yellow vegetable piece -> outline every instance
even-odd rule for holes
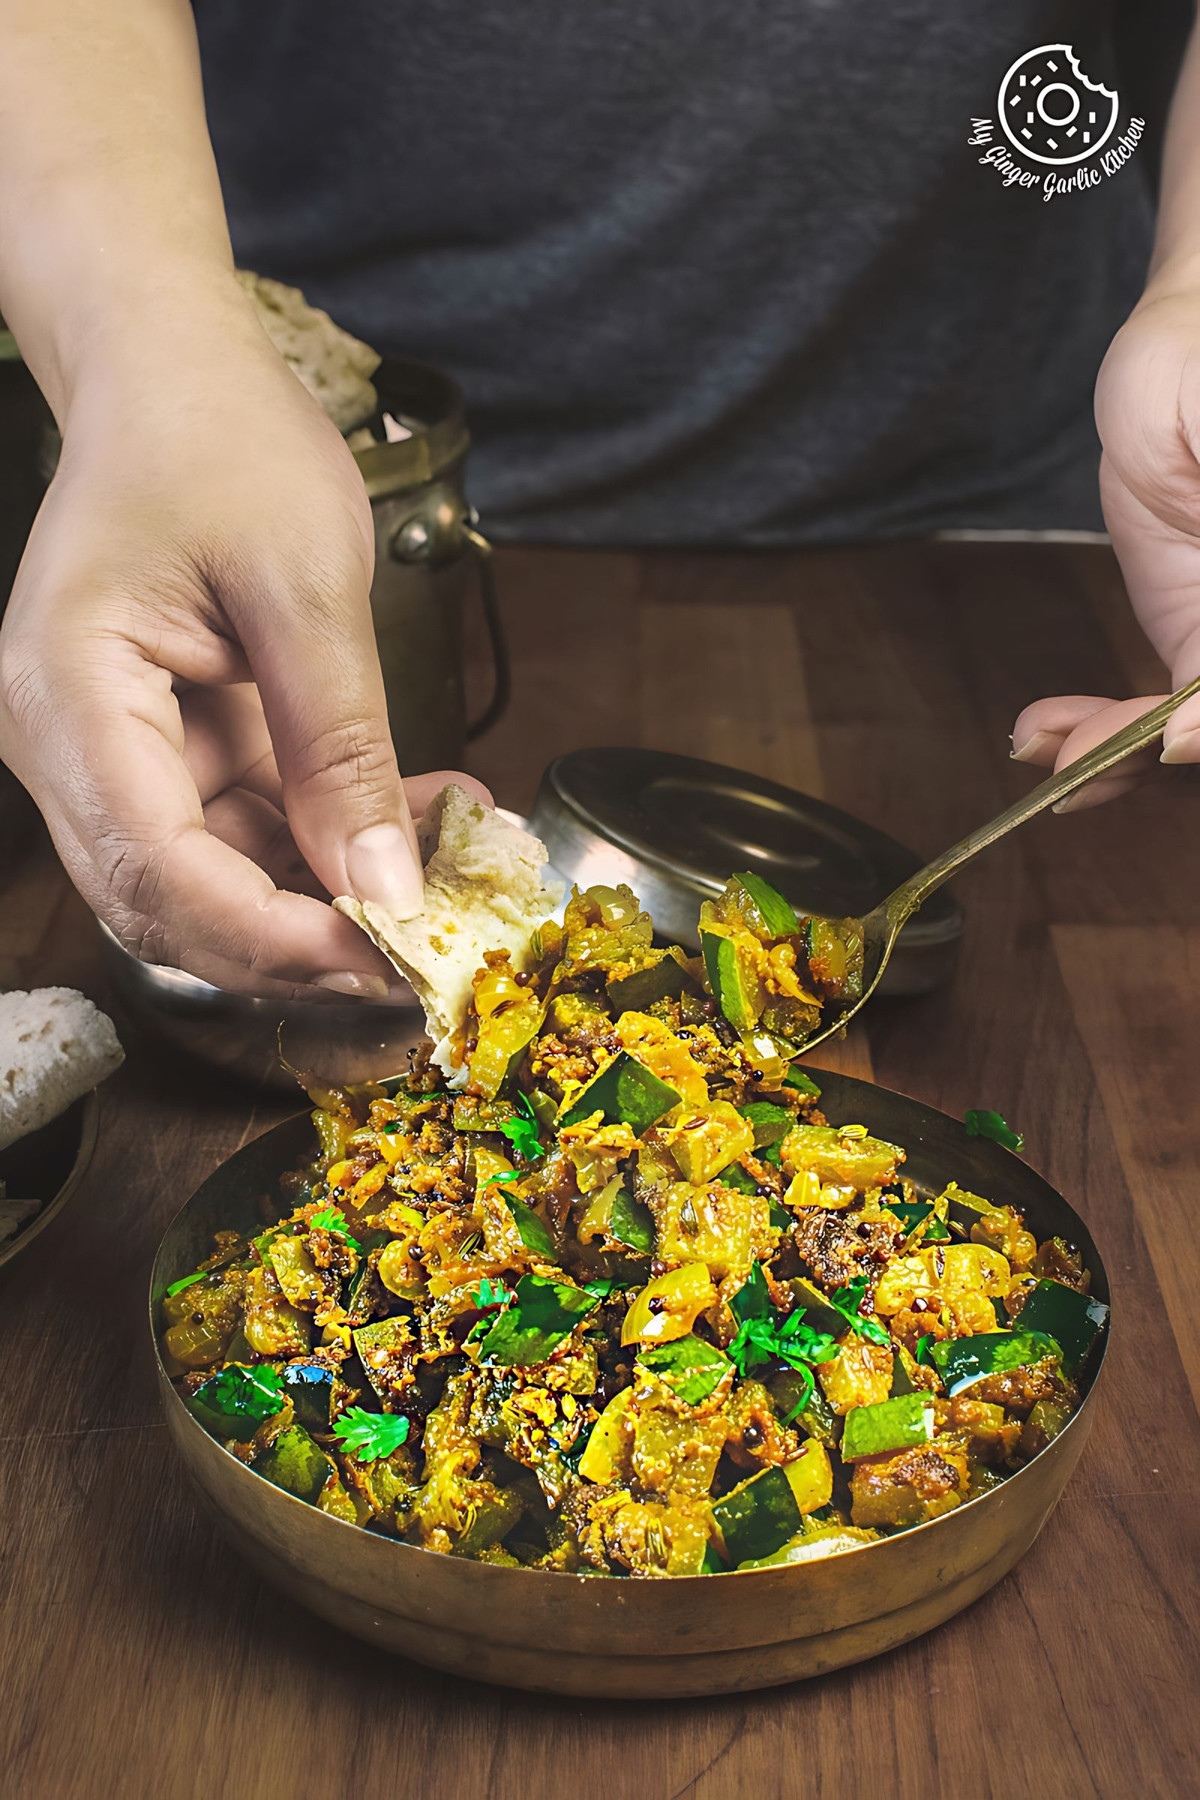
[[[383,1186],[388,1174],[388,1164],[380,1161],[354,1184],[349,1191],[349,1198],[354,1205],[360,1206]]]
[[[919,1253],[920,1260],[925,1266],[934,1285],[942,1287],[964,1287],[981,1289],[990,1296],[1002,1296],[1007,1293],[1012,1281],[1012,1273],[1008,1262],[998,1251],[973,1243],[929,1247]]]
[[[703,1264],[716,1280],[735,1273],[746,1276],[756,1252],[763,1254],[772,1243],[768,1200],[763,1195],[747,1194],[718,1182],[699,1187],[679,1180],[661,1192],[655,1204],[658,1254],[666,1261]]]
[[[851,1206],[856,1198],[856,1190],[852,1187],[823,1184],[812,1169],[800,1171],[792,1181],[784,1197],[784,1203],[790,1207],[821,1207],[827,1210],[842,1210]]]
[[[889,1398],[893,1373],[893,1352],[890,1346],[882,1346],[851,1336],[843,1342],[836,1358],[817,1367],[818,1379],[834,1412],[844,1415],[855,1407],[877,1404]]]
[[[729,1101],[718,1101],[699,1107],[689,1104],[674,1109],[663,1126],[665,1140],[678,1167],[689,1182],[699,1185],[711,1180],[724,1168],[755,1148],[753,1128]]]
[[[332,1165],[327,1172],[326,1181],[330,1189],[342,1187],[346,1175],[351,1166],[350,1160],[342,1160]]]
[[[628,1461],[628,1437],[627,1414],[633,1391],[630,1387],[618,1393],[607,1405],[594,1427],[578,1466],[581,1478],[604,1485],[608,1485],[619,1478]]]
[[[930,1295],[935,1285],[935,1276],[927,1260],[927,1253],[897,1257],[885,1266],[876,1285],[873,1302],[875,1311],[883,1318],[891,1317],[910,1306],[914,1297]]]
[[[640,1291],[626,1315],[622,1331],[622,1345],[636,1342],[668,1342],[686,1336],[691,1330],[699,1314],[717,1301],[717,1294],[707,1268],[703,1263],[688,1263],[653,1280]]]
[[[424,1277],[422,1268],[412,1260],[413,1239],[395,1239],[384,1247],[379,1256],[378,1271],[380,1281],[391,1293],[406,1299],[418,1299],[424,1291]]]
[[[802,1447],[799,1456],[783,1466],[783,1471],[788,1481],[800,1512],[809,1513],[827,1505],[832,1497],[833,1481],[832,1465],[827,1448],[815,1439],[808,1439]]]
[[[379,1134],[377,1145],[379,1152],[385,1163],[389,1168],[394,1166],[400,1159],[403,1152],[406,1147],[399,1133],[384,1132]]]
[[[617,1174],[599,1192],[592,1197],[578,1224],[577,1233],[580,1242],[586,1244],[598,1236],[607,1236],[610,1232],[612,1207],[615,1197],[622,1187],[623,1177]]]

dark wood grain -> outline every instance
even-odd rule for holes
[[[38,1800],[144,1795],[316,1800],[402,1795],[490,1800],[781,1800],[856,1795],[922,1800],[1177,1796],[1196,1791],[1197,1340],[1194,1251],[1200,1074],[1200,791],[1176,781],[1091,813],[1041,820],[960,879],[969,925],[954,986],[920,1000],[879,1002],[831,1060],[957,1113],[971,1105],[997,1106],[1025,1129],[1029,1157],[1086,1213],[1114,1276],[1117,1326],[1096,1425],[1079,1472],[1031,1554],[998,1588],[939,1632],[875,1662],[789,1689],[717,1701],[646,1705],[557,1701],[457,1684],[339,1637],[266,1589],[224,1549],[173,1463],[152,1390],[143,1296],[154,1246],[172,1212],[214,1164],[281,1113],[130,1039],[128,1065],[105,1091],[102,1140],[85,1192],[1,1279],[0,1423],[1,1791]],[[546,760],[572,746],[635,742],[727,760],[823,794],[931,853],[999,808],[1033,779],[1007,757],[1012,716],[1047,691],[1151,692],[1163,679],[1129,622],[1113,558],[1099,547],[925,545],[798,554],[505,552],[498,571],[517,664],[514,709],[472,757],[503,803],[527,806]],[[11,790],[4,791],[5,892],[0,914],[0,977],[7,983],[70,981],[101,997],[92,926]]]

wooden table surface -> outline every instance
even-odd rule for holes
[[[32,1800],[152,1795],[257,1800],[464,1796],[474,1800],[798,1800],[799,1796],[1138,1797],[1197,1793],[1195,1596],[1200,1309],[1194,1300],[1200,1070],[1200,786],[1169,780],[1106,809],[1039,821],[960,879],[969,925],[954,986],[922,999],[882,1002],[836,1054],[841,1064],[959,1115],[969,1106],[996,1107],[1025,1131],[1028,1157],[1083,1211],[1104,1251],[1115,1288],[1116,1328],[1092,1438],[1065,1497],[1027,1558],[985,1598],[934,1634],[870,1663],[790,1688],[703,1702],[583,1704],[456,1683],[344,1639],[259,1583],[199,1515],[157,1413],[145,1319],[147,1272],[164,1224],[206,1173],[281,1112],[128,1036],[128,1064],[103,1092],[102,1140],[84,1191],[28,1252],[3,1271],[0,1792]],[[504,804],[526,806],[547,760],[576,745],[636,743],[723,760],[820,794],[931,854],[1023,792],[1034,777],[1008,758],[1008,731],[1019,705],[1047,691],[1154,692],[1163,680],[1128,616],[1113,558],[1100,546],[925,545],[785,554],[505,552],[498,569],[517,665],[513,711],[471,757]],[[0,981],[9,986],[69,981],[104,999],[94,928],[10,788],[4,798]]]

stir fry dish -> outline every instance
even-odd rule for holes
[[[1038,1244],[1019,1212],[955,1185],[924,1194],[904,1175],[905,1148],[824,1116],[818,1086],[793,1058],[796,1042],[824,999],[854,992],[862,946],[841,923],[801,917],[758,876],[741,875],[702,911],[702,956],[654,945],[651,921],[627,887],[573,891],[562,922],[541,925],[524,956],[492,951],[478,970],[457,1047],[462,1076],[453,1087],[423,1047],[401,1083],[340,1089],[307,1078],[320,1154],[283,1178],[285,1216],[252,1239],[222,1232],[209,1260],[169,1288],[162,1304],[164,1359],[188,1408],[231,1454],[295,1497],[350,1523],[453,1556],[601,1577],[694,1575],[796,1562],[845,1551],[936,1518],[999,1484],[1059,1434],[1080,1403],[1080,1376],[1107,1320],[1077,1248],[1057,1237]]]

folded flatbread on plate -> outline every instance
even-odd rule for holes
[[[16,991],[0,994],[0,1150],[50,1122],[121,1065],[123,1053],[111,1021],[92,1002],[76,990],[54,987],[30,991]]]
[[[411,984],[425,1012],[427,1029],[435,1042],[434,1061],[452,1081],[463,1076],[453,1040],[466,1019],[472,995],[472,980],[487,951],[508,950],[518,971],[527,965],[531,933],[552,913],[562,893],[557,884],[546,885],[547,849],[537,838],[471,796],[453,783],[438,793],[418,825],[418,838],[425,869],[425,902],[421,916],[401,921],[380,907],[342,896],[333,905],[359,924]]]

